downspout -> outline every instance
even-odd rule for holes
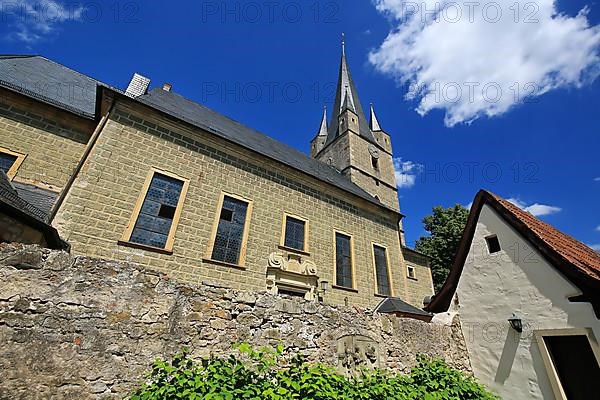
[[[403,215],[400,215],[397,222],[398,232],[399,247],[401,262],[401,276],[405,277],[403,278],[404,286],[404,293],[406,297],[408,294],[408,280],[406,277],[406,261],[404,258],[403,247],[404,249],[403,238],[403,229],[401,229],[401,225],[403,217]]]
[[[109,116],[115,103],[113,99],[105,115],[101,117],[100,121],[93,133],[85,149],[81,159],[79,161],[74,171],[69,178],[53,207],[48,218],[48,224],[51,225],[72,186],[87,160],[97,141],[109,118]]]

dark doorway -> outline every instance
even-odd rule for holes
[[[566,336],[544,336],[543,339],[547,347],[555,370],[558,376],[559,380],[568,400],[587,400],[595,398],[600,392],[600,369],[587,336],[583,335],[570,335]]]

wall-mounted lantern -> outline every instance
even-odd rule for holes
[[[521,318],[518,317],[513,313],[511,317],[508,320],[508,321],[513,329],[518,332],[521,333],[523,329],[522,322]]]

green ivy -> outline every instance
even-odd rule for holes
[[[237,346],[243,356],[224,358],[212,357],[193,362],[185,350],[178,354],[169,362],[161,360],[155,361],[146,382],[130,396],[130,400],[174,400],[178,399],[235,400],[241,399],[280,400],[294,399],[307,400],[465,400],[473,399],[492,400],[499,399],[490,393],[473,378],[447,366],[442,360],[419,356],[417,365],[409,375],[396,374],[381,370],[362,371],[358,377],[348,377],[339,374],[332,368],[319,364],[314,365],[306,362],[302,356],[296,356],[287,368],[278,367],[284,350],[281,345],[275,350],[263,349],[255,350],[247,344]]]

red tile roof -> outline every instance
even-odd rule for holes
[[[587,301],[591,302],[599,319],[600,317],[600,254],[579,241],[542,221],[508,201],[485,190],[480,190],[476,196],[470,211],[469,217],[452,266],[448,278],[438,293],[432,299],[426,310],[433,312],[442,312],[448,309],[457,286],[471,245],[478,219],[484,204],[489,205],[510,225],[536,248],[548,262],[568,279],[582,290],[583,296],[579,301]]]
[[[506,200],[501,198],[493,193],[487,192],[493,197],[510,213],[525,224],[530,231],[570,263],[573,267],[578,269],[595,279],[600,281],[600,254],[584,244],[570,236],[558,230],[552,226],[538,219],[531,214],[523,210]]]

